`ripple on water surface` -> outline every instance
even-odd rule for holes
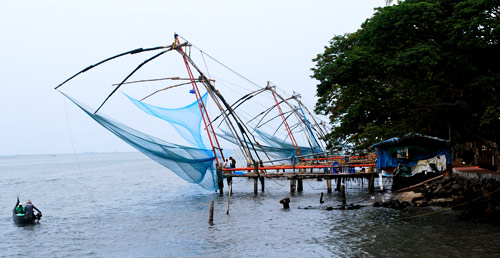
[[[230,215],[226,214],[228,195],[220,197],[215,193],[185,182],[170,172],[138,153],[117,153],[113,154],[87,154],[78,156],[78,165],[73,155],[0,157],[0,205],[4,215],[0,217],[0,257],[26,257],[25,250],[37,250],[36,255],[41,257],[220,257],[500,257],[500,229],[496,226],[460,222],[452,211],[428,216],[407,218],[433,210],[420,209],[401,211],[383,208],[365,207],[358,210],[324,210],[328,206],[337,206],[341,199],[334,193],[325,195],[325,204],[319,205],[319,194],[326,189],[326,182],[306,181],[303,194],[290,195],[288,180],[266,181],[266,192],[255,196],[253,192],[253,180],[234,179],[234,192],[230,202]],[[29,198],[42,210],[44,215],[40,224],[21,227],[15,225],[10,216],[17,194],[24,201]],[[361,185],[354,181],[347,184],[347,202],[370,204],[372,200]],[[208,209],[210,200],[215,200],[214,225],[208,225]],[[291,209],[285,211],[278,201],[286,196],[291,198]]]

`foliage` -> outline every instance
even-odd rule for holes
[[[382,140],[412,132],[416,132],[448,139],[450,131],[453,140],[460,141],[480,139],[500,144],[500,1],[493,0],[406,0],[394,5],[376,9],[376,13],[364,22],[358,31],[334,37],[324,51],[314,59],[313,77],[319,81],[317,88],[318,101],[315,111],[329,116],[334,129],[328,136],[329,145],[353,144],[363,149]]]

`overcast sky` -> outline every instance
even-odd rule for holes
[[[0,155],[73,153],[73,141],[76,152],[98,152],[129,151],[133,150],[89,118],[53,88],[76,72],[107,57],[136,48],[172,44],[174,31],[178,33],[203,50],[253,81],[264,86],[268,79],[277,85],[284,85],[285,91],[301,93],[307,103],[314,104],[316,81],[310,78],[313,58],[323,50],[333,36],[356,31],[364,20],[372,16],[375,7],[384,6],[385,0],[343,0],[275,1],[271,0],[233,1],[226,0],[210,1],[171,1],[163,0],[121,1],[88,0],[84,1],[26,0],[21,1],[3,0],[0,4],[0,98]]]

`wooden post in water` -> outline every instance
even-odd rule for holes
[[[229,186],[229,191],[227,205],[227,215],[229,215],[230,199],[232,191],[232,181],[231,184]]]
[[[336,191],[340,191],[341,181],[341,177],[337,177],[336,182],[337,183],[336,187]]]
[[[209,223],[213,223],[213,219],[214,207],[214,200],[211,200],[210,203],[210,210],[209,219]]]
[[[279,201],[281,202],[279,203],[283,204],[283,208],[285,209],[289,209],[290,208],[289,203],[290,203],[290,199],[289,198],[285,198]]]
[[[293,177],[290,177],[290,192],[293,193],[295,192],[295,176],[291,176]]]
[[[320,198],[320,204],[324,203],[323,198],[324,193],[322,192],[321,191]]]
[[[222,196],[223,196],[223,189],[224,187],[222,174],[224,173],[220,170],[217,170],[218,183],[219,195]]]
[[[257,194],[258,192],[258,178],[256,177],[254,177],[254,194]]]
[[[371,169],[371,176],[370,176],[368,189],[369,193],[374,193],[374,171],[372,167]]]
[[[265,192],[265,178],[262,174],[267,174],[265,170],[261,170],[262,173],[261,173],[260,177],[261,185],[261,191],[264,192]],[[259,162],[259,165],[262,169],[264,166],[263,162],[261,159]]]
[[[219,191],[219,195],[222,196],[223,196],[223,192],[224,184],[222,180],[218,182]]]
[[[327,193],[332,193],[331,180],[329,177],[327,180],[326,178],[327,188]]]
[[[228,176],[227,178],[227,182],[228,188],[232,183],[232,176]]]
[[[344,205],[346,205],[346,201],[345,190],[345,185],[341,185],[340,189],[340,193],[343,206]]]
[[[297,179],[298,184],[297,191],[299,192],[303,192],[303,180],[304,179],[301,178]]]

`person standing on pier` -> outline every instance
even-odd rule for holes
[[[230,163],[230,168],[235,168],[236,166],[236,160],[231,157],[229,157]]]
[[[234,169],[236,167],[236,163],[235,159],[234,159],[231,157],[229,157],[229,161],[230,163],[229,168]],[[228,177],[227,178],[227,182],[228,186],[231,185],[232,181],[232,177],[230,176]],[[234,173],[234,171],[230,171],[230,173]]]

